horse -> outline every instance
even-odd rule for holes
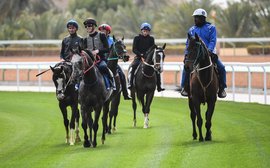
[[[78,93],[75,89],[75,86],[71,81],[72,68],[71,63],[67,62],[61,62],[59,63],[58,63],[53,67],[50,66],[51,71],[53,72],[52,79],[56,88],[56,97],[59,103],[59,107],[62,113],[64,121],[64,124],[66,132],[66,143],[70,143],[70,145],[74,145],[75,142],[80,142],[79,131],[78,127],[80,114],[79,116],[78,101]],[[70,106],[71,108],[72,113],[70,122],[69,122],[67,114],[67,107]],[[76,138],[74,138],[74,128],[76,133]],[[70,135],[69,132],[69,126],[70,128]]]
[[[187,90],[189,90],[188,95],[189,106],[193,129],[193,140],[197,140],[197,135],[195,122],[197,118],[197,125],[199,132],[199,141],[204,141],[202,133],[202,127],[203,121],[201,116],[201,112],[200,105],[207,103],[207,108],[205,116],[206,118],[206,124],[205,122],[206,132],[205,141],[212,141],[211,128],[212,123],[211,121],[213,113],[214,113],[215,105],[217,98],[217,93],[219,84],[218,81],[218,77],[211,59],[210,54],[206,46],[199,36],[195,32],[195,37],[188,34],[189,44],[188,49],[187,47],[188,53],[185,67],[191,70],[190,77],[190,81]]]
[[[118,64],[118,60],[121,59],[125,62],[129,60],[129,56],[125,54],[127,53],[125,44],[124,43],[124,37],[121,39],[116,39],[113,35],[113,39],[114,43],[111,45],[110,50],[108,57],[107,67],[112,71],[115,81],[116,88],[113,92],[108,101],[106,101],[103,107],[103,112],[104,110],[103,117],[103,122],[106,122],[107,125],[107,115],[109,110],[109,113],[109,124],[106,131],[107,132],[111,135],[111,132],[116,130],[116,120],[118,113],[118,107],[120,103],[121,90],[122,90],[120,79],[117,68]],[[113,121],[113,129],[112,126],[112,119]],[[110,105],[110,109],[109,109],[109,105]]]
[[[142,128],[148,128],[149,126],[149,118],[150,108],[154,95],[156,87],[156,83],[157,79],[156,76],[156,72],[161,73],[163,69],[163,62],[165,57],[164,50],[166,46],[166,42],[162,47],[155,45],[149,48],[145,55],[145,59],[142,59],[142,61],[138,66],[136,70],[134,78],[135,83],[131,89],[132,104],[134,117],[133,115],[133,126],[136,127],[136,111],[137,107],[136,100],[136,95],[138,100],[142,106],[142,111],[144,114],[144,127]]]
[[[72,65],[73,69],[73,79],[75,83],[80,82],[79,91],[79,102],[81,106],[82,126],[84,133],[84,141],[83,146],[86,148],[91,146],[96,147],[98,142],[96,141],[99,124],[98,123],[101,111],[104,104],[110,97],[112,93],[112,89],[107,89],[103,76],[99,70],[96,66],[97,62],[91,52],[86,51],[82,50],[78,53],[73,51],[73,54],[71,60]],[[102,139],[102,143],[104,143],[105,137],[105,132],[106,126],[104,122],[102,122],[103,126]],[[89,126],[90,134],[88,139],[87,127]],[[93,110],[95,114],[94,120],[93,121],[92,114]],[[94,137],[92,137],[92,129],[94,132]]]

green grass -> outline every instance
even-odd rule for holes
[[[98,144],[97,148],[83,148],[81,143],[71,146],[65,144],[65,134],[62,117],[54,93],[46,93],[0,92],[0,167],[41,168],[55,167],[64,168],[72,167],[117,168],[123,168],[134,167],[138,168],[175,167],[197,167],[204,168],[234,167],[241,168],[270,167],[270,106],[265,105],[227,102],[218,101],[213,118],[212,133],[213,131],[213,141],[209,142],[200,142],[192,140],[192,134],[191,121],[189,117],[189,111],[186,99],[160,98],[154,98],[150,115],[150,129],[143,129],[143,115],[141,111],[141,106],[138,106],[137,120],[137,127],[133,129],[132,124],[133,113],[131,105],[131,101],[122,101],[120,105],[117,132],[111,135],[107,135],[104,146],[101,143],[100,137],[102,125],[100,124],[99,131]],[[82,128],[80,134],[83,140]],[[205,111],[205,105],[201,108]]]

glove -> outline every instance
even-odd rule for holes
[[[210,52],[210,56],[213,62],[216,63],[218,59],[218,58],[217,54],[213,53]]]

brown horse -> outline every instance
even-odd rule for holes
[[[193,140],[197,139],[197,135],[195,122],[197,118],[197,124],[199,131],[199,142],[204,140],[202,133],[202,126],[203,122],[201,114],[200,105],[207,103],[207,110],[205,115],[206,119],[205,128],[206,126],[206,133],[205,140],[208,141],[212,140],[211,131],[211,125],[212,125],[211,121],[214,110],[217,98],[218,84],[218,78],[208,50],[203,42],[195,32],[195,37],[192,37],[188,34],[189,45],[187,49],[189,54],[188,54],[185,66],[191,71],[190,76],[189,88],[190,87],[188,95],[190,112],[193,128]]]

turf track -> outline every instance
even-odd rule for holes
[[[119,168],[136,167],[140,168],[171,167],[203,167],[207,168],[228,167],[248,167],[252,168],[257,167],[270,167],[270,106],[265,105],[227,102],[217,102],[217,106],[213,118],[213,142],[200,142],[192,140],[191,123],[186,99],[158,98],[154,98],[151,110],[150,119],[150,129],[143,129],[143,117],[139,105],[137,128],[132,127],[132,115],[131,101],[122,101],[120,107],[117,132],[111,135],[107,135],[105,145],[101,145],[100,136],[102,126],[100,125],[97,148],[83,148],[81,143],[71,146],[64,143],[65,139],[64,127],[62,122],[62,118],[54,93],[46,93],[0,92],[0,168],[8,167],[7,168],[17,167],[21,168],[54,167],[66,168],[71,167]],[[81,130],[81,138],[83,139],[82,128]]]

